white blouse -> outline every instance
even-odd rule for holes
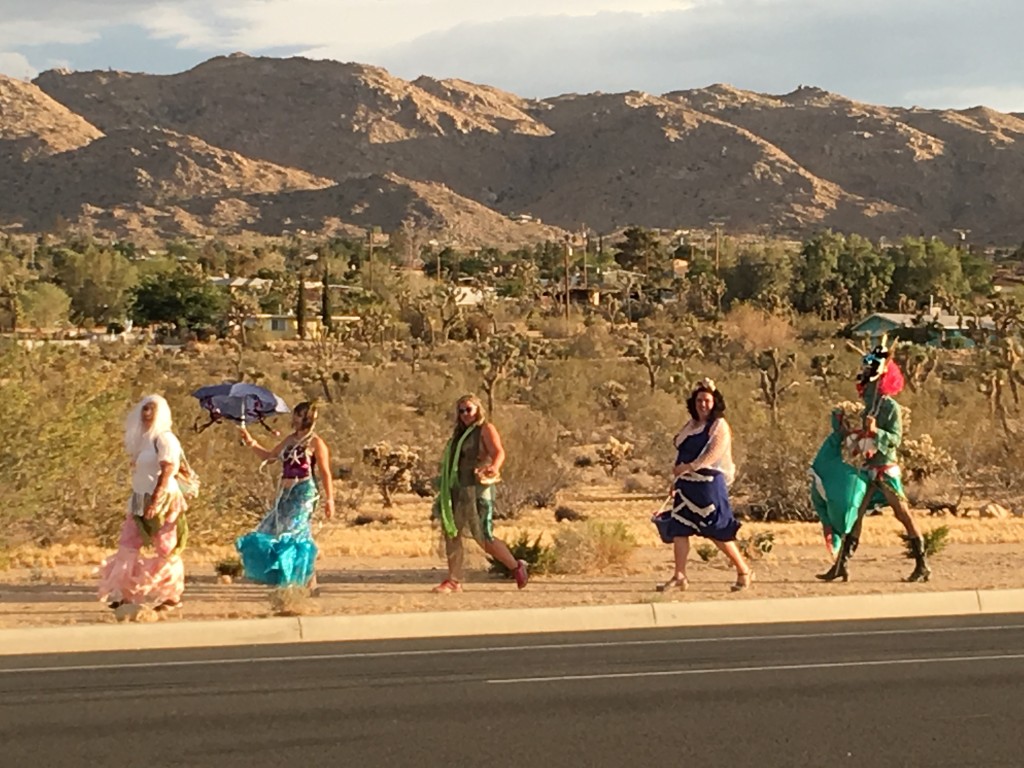
[[[735,478],[736,470],[732,454],[732,438],[731,429],[725,418],[719,418],[711,425],[708,442],[703,450],[691,464],[694,470],[707,469],[712,469],[720,472],[724,475],[727,485],[731,484]],[[688,437],[701,432],[705,427],[691,418],[674,438],[674,444],[676,448]]]
[[[178,488],[175,477],[180,466],[182,449],[178,438],[171,432],[166,432],[144,446],[134,461],[132,484],[133,492],[141,494],[151,494],[155,489],[161,473],[161,463],[171,463],[172,471],[167,488],[168,492],[176,492]]]

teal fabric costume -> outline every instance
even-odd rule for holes
[[[841,411],[835,410],[831,415],[832,430],[822,444],[811,465],[812,480],[810,493],[813,505],[834,551],[841,546],[843,537],[850,533],[857,519],[859,509],[868,488],[868,474],[844,462],[842,455],[842,444],[844,437],[842,430]]]

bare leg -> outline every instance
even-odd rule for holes
[[[726,542],[715,540],[713,541],[719,550],[726,554],[736,569],[738,578],[749,576],[751,570],[744,558],[735,540]]]
[[[685,536],[681,536],[673,538],[673,546],[675,569],[674,578],[685,581],[687,577],[686,574],[688,560],[690,549],[690,538]]]
[[[461,533],[453,538],[445,537],[445,544],[448,567],[448,579],[459,584],[462,580],[464,575],[464,549]]]
[[[927,563],[923,539],[910,510],[906,500],[900,496],[891,488],[880,484],[881,489],[886,501],[893,510],[896,517],[903,525],[906,531],[909,546],[915,560],[915,567],[913,571],[905,580],[911,582],[927,582],[930,578],[931,570]]]
[[[503,541],[496,539],[485,543],[483,547],[486,553],[500,562],[513,572],[518,567],[519,563],[517,559],[513,556],[508,547]]]
[[[880,485],[881,491],[885,497],[886,501],[893,510],[895,516],[904,527],[909,538],[920,538],[920,533],[906,500],[901,497],[892,489],[885,485]]]
[[[690,548],[690,538],[685,536],[673,537],[674,568],[672,577],[667,581],[656,585],[656,591],[663,592],[675,588],[686,589],[688,585],[686,571]]]

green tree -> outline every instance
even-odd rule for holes
[[[803,244],[797,268],[794,295],[796,306],[800,311],[813,312],[824,318],[833,318],[835,311],[835,295],[838,282],[838,272],[839,256],[846,245],[844,236],[828,230],[813,237]]]
[[[119,252],[102,248],[90,243],[80,252],[74,250],[64,249],[54,256],[57,282],[71,298],[71,320],[80,324],[91,322],[105,325],[124,318],[131,295],[131,289],[137,284],[137,273],[135,267]]]
[[[726,297],[729,302],[740,301],[747,301],[766,306],[774,307],[790,303],[794,276],[793,256],[780,244],[773,243],[765,245],[755,245],[742,248],[738,251],[736,264],[726,271],[724,276],[727,289]]]
[[[888,249],[888,254],[894,266],[893,278],[889,293],[890,304],[901,294],[923,304],[935,296],[963,297],[969,293],[970,285],[963,272],[959,251],[936,238],[906,238],[898,244]]]
[[[847,238],[840,249],[836,267],[840,281],[850,297],[853,308],[856,312],[863,313],[873,311],[884,305],[892,283],[894,268],[892,260],[882,253],[867,239],[855,234]]]
[[[143,326],[166,324],[173,325],[177,331],[198,331],[218,326],[225,318],[229,303],[226,293],[198,274],[180,270],[168,275],[148,277],[135,289],[131,312],[133,320]]]
[[[24,315],[24,321],[38,329],[54,327],[66,323],[69,318],[71,300],[67,293],[58,286],[49,282],[36,281],[23,288],[19,296]]]
[[[664,246],[653,232],[640,227],[630,227],[623,232],[623,240],[616,244],[615,262],[622,268],[631,271],[642,271],[648,278],[652,273],[660,274],[665,270],[666,262],[666,254]]]

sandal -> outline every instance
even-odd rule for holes
[[[446,594],[454,593],[463,591],[460,583],[451,579],[446,579],[432,589],[432,592]]]
[[[656,592],[665,592],[677,588],[682,591],[685,591],[688,587],[688,580],[685,576],[681,577],[675,576],[667,581],[656,585]]]
[[[731,591],[735,592],[749,589],[752,583],[754,576],[753,571],[748,569],[746,572],[738,574],[736,582],[731,587]]]

